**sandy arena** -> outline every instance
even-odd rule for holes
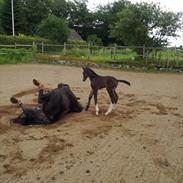
[[[50,65],[1,65],[0,68],[0,175],[0,182],[5,183],[78,183],[183,183],[183,75],[173,74],[167,74],[141,73],[118,71],[115,70],[93,69],[98,73],[102,75],[112,75],[120,79],[124,79],[131,82],[131,87],[121,83],[117,88],[117,92],[119,96],[119,101],[114,110],[108,117],[104,115],[109,105],[109,98],[106,90],[101,90],[98,95],[99,99],[100,115],[95,117],[95,109],[93,99],[88,112],[75,113],[69,114],[54,124],[47,126],[22,126],[10,123],[10,119],[18,115],[22,111],[18,108],[10,103],[9,99],[13,94],[20,98],[22,102],[31,105],[36,105],[37,92],[36,87],[32,83],[33,77],[42,81],[49,87],[54,88],[61,82],[69,84],[76,95],[81,98],[80,102],[85,106],[87,102],[90,89],[89,81],[82,83],[82,69],[78,67],[74,67]]]

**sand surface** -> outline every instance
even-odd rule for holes
[[[145,183],[183,183],[183,75],[167,74],[140,73],[111,70],[95,69],[96,72],[103,75],[112,75],[120,79],[124,79],[131,82],[131,88],[124,84],[120,84],[117,89],[119,96],[119,101],[114,110],[108,117],[104,115],[109,105],[109,98],[105,90],[99,91],[99,101],[100,115],[95,117],[95,108],[92,100],[90,108],[87,112],[69,114],[61,119],[57,123],[47,126],[22,126],[10,123],[10,119],[16,116],[21,112],[19,108],[9,103],[10,96],[15,95],[19,97],[23,103],[35,105],[37,96],[37,90],[32,84],[32,79],[36,78],[44,82],[48,87],[53,88],[60,82],[69,84],[76,95],[81,98],[80,101],[85,107],[87,101],[90,89],[89,81],[82,83],[82,68],[73,67],[48,65],[2,65],[0,68],[0,171],[0,182],[23,183],[45,183],[49,182],[58,183]]]

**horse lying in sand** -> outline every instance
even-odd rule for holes
[[[106,88],[107,91],[110,97],[111,101],[110,105],[105,115],[107,115],[112,112],[112,111],[114,104],[116,104],[118,100],[118,96],[115,90],[117,87],[119,82],[120,82],[124,83],[130,86],[130,82],[129,82],[125,80],[119,80],[114,77],[110,76],[101,76],[95,73],[92,69],[87,66],[86,67],[82,67],[83,69],[83,81],[85,81],[88,77],[90,80],[91,84],[91,88],[92,88],[89,96],[87,105],[85,109],[87,111],[90,105],[91,98],[92,98],[94,94],[94,99],[96,111],[96,115],[100,114],[99,113],[99,107],[97,101],[97,93],[99,89]]]
[[[44,90],[45,88],[43,84],[34,79],[33,82],[38,88],[39,89],[38,100],[38,105],[35,107],[27,107],[23,104],[22,104],[20,100],[16,99],[15,97],[11,97],[10,101],[14,104],[18,104],[21,108],[23,112],[23,113],[13,120],[14,123],[19,123],[25,125],[47,124],[50,124],[55,122],[59,119],[61,115],[71,112],[81,112],[83,107],[81,105],[77,100],[78,99],[71,90],[69,86],[70,85],[60,83],[57,88],[56,88],[51,91],[47,92]]]

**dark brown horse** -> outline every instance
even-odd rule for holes
[[[44,85],[34,79],[33,82],[38,88],[39,89],[38,98],[38,104],[34,107],[29,107],[21,103],[21,101],[14,97],[11,97],[10,101],[14,104],[19,104],[23,112],[16,118],[12,120],[15,123],[19,123],[23,125],[31,125],[46,124],[50,124],[55,122],[60,119],[60,117],[68,113],[73,112],[81,112],[83,108],[81,104],[78,101],[78,99],[71,90],[69,86],[69,85],[61,83],[54,89],[48,92],[45,89]]]
[[[122,82],[130,86],[130,84],[128,81],[124,80],[119,80],[112,76],[101,76],[95,73],[91,68],[87,67],[83,67],[83,81],[85,81],[88,77],[90,80],[91,84],[91,88],[92,88],[89,96],[87,105],[85,109],[85,110],[89,110],[88,109],[90,105],[90,102],[93,96],[94,96],[94,100],[96,109],[96,115],[100,114],[99,113],[99,109],[97,101],[97,93],[99,89],[106,88],[107,91],[110,97],[111,101],[111,103],[105,115],[107,115],[112,112],[113,106],[113,105],[117,103],[118,99],[118,96],[115,90],[117,87],[119,82]]]

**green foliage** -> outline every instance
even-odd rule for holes
[[[118,15],[118,20],[115,24],[115,26],[111,25],[111,37],[115,38],[120,44],[129,45],[144,46],[142,45],[151,46],[163,46],[168,44],[167,37],[170,36],[176,36],[176,32],[181,26],[181,21],[180,23],[181,13],[164,12],[160,7],[158,4],[150,4],[142,2],[143,3],[135,4],[129,4],[127,8],[123,9]]]
[[[30,35],[34,35],[35,34],[37,25],[41,23],[40,22],[48,16],[50,12],[50,0],[22,0],[22,5],[24,10],[24,14],[26,18],[27,24],[27,28],[26,33]]]
[[[24,33],[26,28],[26,23],[24,13],[22,7],[22,5],[21,0],[14,0],[14,20],[15,32],[16,34],[20,33]],[[3,29],[6,34],[11,35],[12,33],[12,22],[11,5],[11,0],[4,0],[2,5],[1,12],[1,24]]]
[[[101,46],[102,45],[102,41],[101,38],[97,37],[97,35],[95,34],[93,35],[89,35],[87,39],[87,42],[91,45],[96,45]]]
[[[46,19],[45,18],[37,28],[37,34],[42,37],[55,41],[57,41],[59,43],[64,43],[67,39],[69,33],[69,29],[64,19],[63,18],[59,18],[53,15],[49,15]]]
[[[67,42],[67,44],[78,45],[87,45],[87,42],[83,40],[72,40],[68,39]]]
[[[176,32],[181,26],[181,13],[164,12],[160,7],[159,4],[147,3],[144,2],[133,4],[128,0],[119,0],[103,6],[101,5],[97,7],[95,11],[90,11],[87,7],[87,0],[75,0],[71,1],[61,0],[14,0],[15,30],[16,34],[22,33],[28,35],[37,35],[36,33],[45,37],[61,43],[66,40],[67,35],[64,32],[63,39],[56,33],[59,29],[54,22],[56,22],[56,18],[52,18],[52,23],[50,22],[51,18],[46,18],[53,15],[62,19],[62,24],[65,24],[63,19],[67,20],[69,28],[76,30],[84,40],[88,40],[94,44],[100,45],[102,40],[102,45],[106,46],[115,43],[122,45],[138,45],[143,46],[144,44],[147,46],[164,46],[168,44],[167,38],[171,36],[176,37]],[[11,0],[0,0],[0,33],[8,34],[12,34],[11,5]],[[49,24],[55,26],[47,28],[48,31],[41,30],[40,26],[47,21]],[[96,35],[99,39],[95,38],[89,35]],[[65,25],[61,31],[65,32]]]
[[[67,18],[68,11],[67,10],[67,4],[65,0],[50,0],[50,4],[49,2],[50,8],[50,12],[56,16],[58,17],[62,17]]]
[[[4,48],[0,49],[0,64],[10,64],[23,63],[27,63],[31,62],[35,58],[35,54],[33,50],[31,49],[22,49],[24,48],[18,49],[17,49]]]
[[[14,45],[15,43],[18,44],[32,44],[33,42],[38,43],[43,43],[41,42],[47,43],[51,43],[51,41],[50,40],[38,37],[26,36],[24,35],[16,36],[0,35],[0,42],[1,44],[10,45]]]
[[[88,35],[92,34],[94,29],[93,28],[93,22],[94,20],[93,13],[89,12],[88,8],[87,7],[87,1],[85,0],[75,0],[73,1],[68,1],[67,5],[68,17],[69,27],[70,27],[76,30],[81,36],[84,40],[86,40],[88,36]]]
[[[104,45],[109,45],[109,44],[117,42],[116,39],[109,36],[110,34],[110,30],[109,32],[110,27],[114,26],[118,19],[118,18],[117,14],[122,11],[123,11],[123,9],[127,7],[130,2],[127,0],[121,0],[117,1],[114,1],[116,2],[112,3],[102,6],[103,5],[98,6],[97,10],[94,14],[94,25],[95,27],[94,32],[97,36],[101,38]]]
[[[2,10],[3,0],[0,0],[0,34],[3,34],[4,32],[2,26],[2,15],[1,14]]]

